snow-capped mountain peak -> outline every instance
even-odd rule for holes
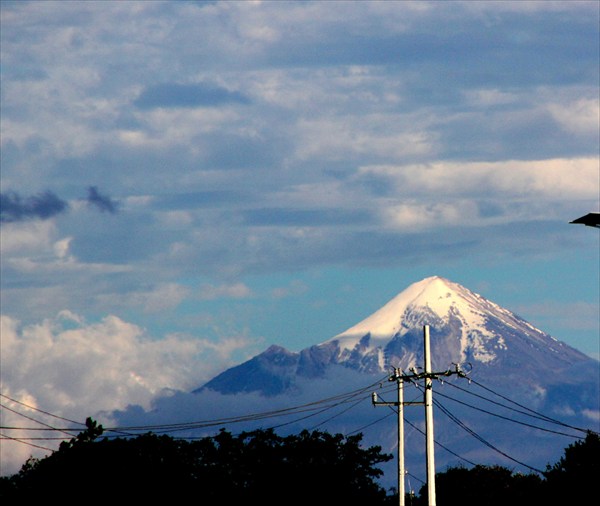
[[[370,333],[372,340],[386,341],[403,330],[404,325],[403,318],[409,309],[419,307],[427,307],[440,318],[446,316],[450,308],[460,300],[456,287],[463,288],[458,285],[438,276],[433,276],[413,284],[399,294],[374,313],[354,326],[331,339],[336,340],[342,349],[352,349],[365,334]]]
[[[456,283],[438,276],[431,276],[411,285],[374,313],[354,326],[325,342],[322,346],[335,343],[339,350],[338,361],[357,360],[357,355],[370,358],[365,362],[371,370],[374,363],[391,365],[413,366],[419,354],[414,345],[415,333],[426,324],[445,335],[443,356],[454,361],[473,361],[488,363],[498,359],[507,349],[506,335],[517,334],[528,339],[528,346],[536,345],[552,353],[558,353],[563,345],[509,311]]]
[[[465,330],[480,331],[482,335],[488,334],[485,330],[485,310],[500,308],[458,284],[438,276],[431,276],[411,285],[370,316],[330,340],[338,342],[341,350],[352,350],[365,335],[369,334],[371,347],[385,346],[395,336],[399,337],[420,323],[435,326],[443,323],[447,324],[452,315],[460,319]]]
[[[423,364],[423,325],[429,325],[431,332],[432,362],[434,367],[447,368],[453,363],[470,362],[474,367],[503,376],[508,373],[528,376],[531,380],[542,371],[559,370],[590,359],[581,353],[550,336],[514,314],[459,284],[438,276],[433,276],[412,284],[375,312],[352,327],[330,339],[297,352],[290,352],[282,348],[271,348],[247,362],[216,377],[204,386],[223,392],[237,391],[240,383],[231,379],[243,373],[244,379],[242,390],[276,393],[292,387],[296,377],[311,378],[320,377],[332,366],[341,366],[364,373],[380,373],[397,366],[404,370]]]

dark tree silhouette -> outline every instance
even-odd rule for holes
[[[584,441],[576,441],[565,449],[563,457],[553,466],[548,465],[544,474],[547,482],[547,497],[553,505],[570,505],[575,504],[582,505],[595,503],[598,497],[597,482],[600,475],[600,436],[596,433],[588,432]]]
[[[530,506],[537,503],[535,499],[540,495],[542,484],[542,480],[539,476],[531,474],[525,475],[513,473],[510,469],[500,466],[490,466],[478,465],[470,469],[462,467],[452,467],[441,473],[436,474],[436,497],[438,506],[446,506],[462,504],[475,504],[483,506]],[[419,497],[414,504],[418,506],[427,504],[427,487],[423,486],[420,491]]]
[[[237,436],[223,430],[216,436],[193,441],[177,440],[170,437],[148,434],[133,438],[98,439],[103,429],[90,420],[86,431],[67,443],[61,444],[59,450],[42,460],[30,460],[17,475],[0,481],[0,495],[3,499],[34,500],[60,499],[64,502],[76,499],[155,501],[193,497],[201,505],[221,505],[242,501],[264,505],[295,504],[324,504],[344,502],[349,505],[383,505],[387,494],[375,480],[383,473],[375,466],[392,458],[381,453],[380,447],[360,448],[361,436],[347,437],[316,431],[281,437],[271,430],[245,432]]]
[[[595,504],[597,496],[596,481],[600,473],[600,439],[597,433],[588,432],[585,440],[575,442],[567,447],[562,458],[554,465],[548,465],[543,477],[536,474],[520,474],[501,466],[488,466],[478,465],[469,469],[462,467],[452,467],[441,473],[436,474],[436,498],[437,506],[452,506],[466,504],[476,504],[480,506],[527,506],[541,504],[558,506]],[[414,506],[427,505],[427,487],[423,486],[412,502]]]
[[[224,429],[215,436],[188,441],[151,433],[131,438],[103,438],[103,428],[88,417],[85,431],[69,441],[62,443],[57,451],[42,460],[29,459],[15,476],[0,478],[0,497],[2,504],[25,503],[55,499],[67,504],[86,499],[115,502],[128,501],[177,502],[191,499],[203,506],[242,503],[266,506],[295,505],[319,506],[332,504],[380,506],[397,503],[397,496],[386,494],[376,480],[383,474],[377,465],[393,457],[382,453],[380,447],[361,448],[362,435],[348,437],[317,431],[281,436],[270,430],[260,430],[234,435]],[[536,474],[520,474],[501,466],[454,467],[436,475],[437,506],[472,504],[483,506],[550,504],[560,506],[589,503],[596,493],[596,480],[599,475],[600,440],[597,433],[588,433],[586,438],[567,447],[562,458],[555,465],[548,465],[543,477]],[[427,504],[427,488],[422,486],[419,495],[406,503],[418,506]]]

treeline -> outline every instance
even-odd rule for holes
[[[223,430],[215,436],[189,441],[151,433],[132,438],[99,438],[103,428],[88,418],[87,429],[76,438],[62,444],[56,452],[41,460],[29,460],[17,475],[0,480],[0,496],[2,504],[24,504],[55,499],[61,502],[92,499],[110,504],[128,501],[139,505],[142,501],[165,502],[169,504],[190,503],[209,506],[216,505],[250,504],[263,506],[292,504],[315,505],[324,504],[383,505],[387,499],[386,491],[376,482],[382,474],[377,465],[393,458],[382,453],[380,447],[361,448],[361,435],[348,437],[316,431],[304,431],[297,435],[279,436],[272,430],[259,430],[235,435]]]
[[[560,460],[553,465],[548,465],[542,476],[536,473],[522,474],[501,466],[485,466],[479,465],[472,468],[456,467],[448,468],[445,472],[436,474],[436,490],[437,506],[462,506],[472,504],[480,506],[574,506],[596,505],[599,497],[597,481],[600,476],[600,438],[596,432],[588,432],[584,440],[578,441],[568,446]],[[407,497],[406,505],[427,506],[427,489],[424,484],[417,497]]]
[[[261,505],[303,505],[314,506],[338,504],[375,506],[397,504],[397,495],[382,488],[377,480],[383,473],[377,466],[394,458],[377,447],[361,448],[362,435],[346,437],[318,431],[303,431],[297,435],[281,436],[270,430],[260,430],[233,435],[223,429],[217,436],[188,441],[151,433],[131,438],[102,438],[103,428],[88,418],[86,430],[68,442],[63,442],[57,451],[42,459],[29,459],[17,474],[0,479],[0,499],[15,502],[55,499],[68,504],[77,500],[118,501],[147,501],[176,503],[187,501],[206,506],[242,503]],[[472,468],[450,468],[436,476],[437,506],[473,504],[484,506],[545,504],[550,505],[592,504],[597,498],[595,481],[599,475],[600,441],[596,433],[588,433],[586,439],[568,446],[562,458],[541,476],[534,474],[519,474],[501,466],[476,466]],[[427,504],[427,490],[424,486],[417,496],[406,497],[406,505],[421,506]]]

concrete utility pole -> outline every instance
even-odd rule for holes
[[[427,478],[428,500],[429,506],[436,506],[435,476],[434,435],[433,412],[433,390],[432,380],[429,325],[424,325],[424,332],[425,390],[424,398],[425,406],[426,430],[426,458]]]
[[[398,378],[397,382],[398,388],[397,387],[398,419],[398,484],[399,506],[405,506],[405,477],[404,446],[404,382],[402,378]],[[396,368],[396,375],[399,376],[400,371]]]
[[[374,406],[393,406],[397,407],[398,419],[397,423],[398,449],[398,457],[397,461],[398,479],[399,506],[405,506],[405,474],[406,474],[404,462],[404,405],[409,404],[416,404],[414,403],[405,403],[403,394],[404,386],[404,381],[399,368],[395,368],[393,374],[387,379],[390,381],[396,381],[398,386],[397,391],[397,402],[391,402],[379,401],[376,393],[372,392],[372,402]]]
[[[399,506],[405,506],[405,482],[404,449],[404,405],[425,405],[426,433],[426,454],[428,506],[436,506],[435,477],[435,467],[433,417],[433,379],[438,379],[443,376],[450,376],[455,374],[461,377],[466,377],[466,373],[461,370],[459,366],[455,363],[455,370],[448,370],[440,372],[432,372],[431,367],[430,337],[429,326],[425,325],[423,329],[424,335],[424,372],[418,373],[415,368],[411,368],[412,374],[403,374],[399,368],[395,368],[393,373],[387,380],[396,381],[398,386],[398,402],[387,402],[378,400],[377,392],[372,392],[372,402],[374,406],[392,406],[397,407],[398,417],[398,482]],[[420,402],[404,402],[404,382],[409,381],[414,384],[421,379],[425,380],[424,400]]]

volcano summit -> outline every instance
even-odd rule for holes
[[[340,366],[365,374],[382,374],[397,366],[403,370],[423,364],[422,337],[422,325],[430,325],[433,367],[445,369],[453,363],[469,363],[479,376],[488,379],[519,380],[523,385],[533,388],[551,373],[553,378],[577,365],[596,361],[540,330],[511,312],[458,284],[434,275],[411,285],[370,316],[335,337],[297,352],[291,352],[280,346],[273,346],[243,364],[227,370],[214,378],[197,391],[208,389],[227,394],[246,392],[257,392],[267,396],[279,394],[296,388],[299,378],[320,378],[331,366]]]

